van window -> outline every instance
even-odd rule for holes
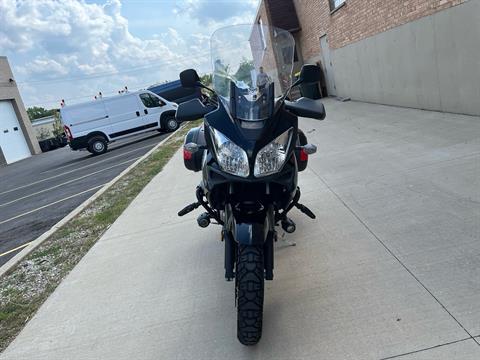
[[[148,93],[143,93],[139,95],[144,105],[148,108],[152,108],[157,107],[164,106],[165,104],[162,100]]]

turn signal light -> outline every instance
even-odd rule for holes
[[[189,151],[185,149],[183,149],[183,156],[184,160],[191,160],[192,156],[192,152]]]
[[[300,152],[300,161],[307,161],[308,159],[308,154],[305,149],[302,148]]]

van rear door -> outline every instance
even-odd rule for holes
[[[61,109],[61,118],[64,125],[68,126],[72,134],[73,138],[75,138],[86,135],[94,131],[98,131],[107,134],[111,131],[110,126],[109,118],[102,100],[98,100],[91,102],[68,106]]]
[[[125,94],[125,95],[113,97],[105,100],[105,105],[109,114],[111,129],[110,137],[113,139],[142,130],[144,125],[144,112],[136,98],[137,95],[133,94]]]

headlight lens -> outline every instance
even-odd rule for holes
[[[259,151],[256,157],[254,168],[254,176],[259,177],[268,176],[281,170],[286,160],[287,153],[293,132],[293,128],[291,128],[283,133]]]
[[[248,177],[249,173],[249,166],[248,157],[245,151],[222,133],[215,129],[211,128],[215,151],[218,162],[223,171],[241,177]]]

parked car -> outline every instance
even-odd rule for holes
[[[179,125],[175,118],[176,104],[165,99],[148,90],[143,90],[105,98],[101,98],[94,101],[68,106],[64,106],[61,110],[61,117],[70,147],[74,150],[86,149],[94,155],[105,153],[110,142],[133,135],[154,130],[169,132],[176,130]]]
[[[153,85],[147,89],[162,97],[170,101],[172,101],[178,104],[197,98],[201,98],[202,94],[200,88],[183,88],[179,80],[168,82],[168,83]]]

